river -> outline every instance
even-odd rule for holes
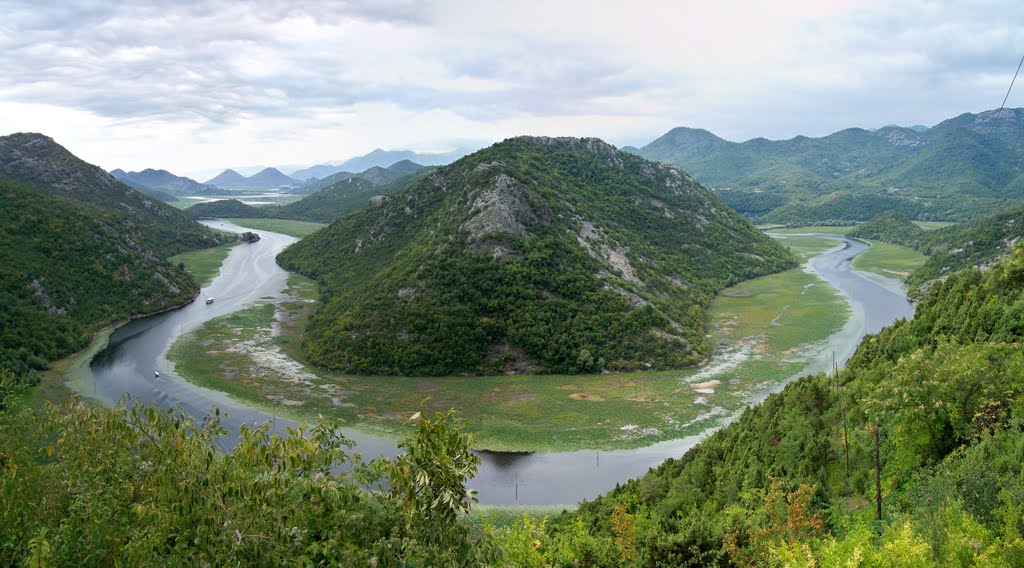
[[[210,319],[239,310],[263,298],[280,297],[288,276],[274,261],[278,252],[297,239],[260,230],[261,241],[234,247],[222,266],[220,275],[204,290],[197,301],[181,309],[129,322],[111,333],[108,346],[72,374],[70,384],[82,394],[112,404],[124,396],[165,407],[177,407],[197,418],[210,415],[219,407],[223,426],[236,435],[241,424],[257,425],[271,420],[273,432],[284,433],[294,422],[239,403],[220,392],[193,385],[176,374],[164,355],[174,340],[183,333],[194,330]],[[479,502],[487,504],[572,504],[595,497],[671,458],[680,456],[709,434],[711,430],[702,434],[631,450],[522,453],[478,452],[482,464],[469,486],[478,491]],[[851,260],[869,246],[863,242],[826,235],[815,235],[836,239],[838,246],[811,259],[804,269],[815,273],[845,295],[853,313],[845,327],[833,337],[801,374],[827,369],[833,350],[841,363],[849,358],[863,334],[873,333],[897,319],[912,316],[913,309],[894,280],[868,276],[852,269]],[[366,458],[396,455],[394,439],[345,428],[345,435],[356,442],[356,450]],[[221,221],[208,221],[208,226],[240,233],[246,229]],[[749,397],[752,404],[785,386],[781,384]],[[231,449],[234,437],[222,440],[222,448]],[[211,305],[202,301],[209,297],[215,298]],[[726,423],[733,417],[726,417],[719,426]]]

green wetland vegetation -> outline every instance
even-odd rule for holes
[[[354,461],[329,425],[280,437],[245,428],[237,450],[224,455],[213,444],[217,425],[200,425],[145,407],[98,408],[79,405],[31,409],[15,401],[0,416],[0,514],[23,522],[0,524],[0,551],[18,563],[52,564],[169,562],[174,563],[350,563],[517,566],[1019,566],[1024,560],[1024,475],[1024,408],[1019,394],[1024,390],[1024,248],[987,271],[964,270],[931,287],[914,317],[865,339],[847,368],[834,375],[801,378],[685,454],[573,511],[529,513],[518,519],[475,513],[466,500],[465,482],[475,466],[462,425],[449,414],[418,415],[403,445],[407,453],[397,462],[375,462],[340,473],[332,465]],[[875,519],[876,470],[882,497],[880,518]],[[388,490],[367,491],[386,478]]]
[[[313,222],[282,219],[242,218],[226,218],[225,220],[234,224],[256,230],[262,230],[280,233],[299,238],[307,236],[321,229],[327,225]]]
[[[212,282],[220,272],[220,267],[232,248],[240,243],[237,242],[223,244],[216,247],[183,253],[168,258],[168,262],[185,270],[192,275],[200,286],[206,286]]]
[[[288,300],[278,306],[268,303],[213,320],[177,341],[168,355],[182,376],[198,384],[223,391],[249,403],[299,417],[329,416],[344,419],[348,424],[393,433],[403,431],[408,417],[417,411],[457,409],[468,422],[478,447],[501,450],[568,450],[592,447],[609,449],[641,446],[700,432],[722,414],[741,408],[751,393],[798,373],[823,341],[841,328],[847,319],[846,302],[825,283],[797,268],[785,272],[748,281],[721,292],[709,309],[713,339],[722,360],[727,362],[720,371],[688,370],[568,375],[549,375],[414,377],[345,375],[293,364],[287,357],[304,360],[298,341],[315,295],[313,282],[291,274]],[[797,258],[805,259],[837,245],[833,239],[793,236],[782,241]],[[274,335],[274,325],[283,325],[284,334]]]

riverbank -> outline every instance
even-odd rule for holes
[[[407,429],[407,418],[417,411],[458,409],[477,439],[476,448],[507,451],[568,451],[586,448],[616,449],[641,447],[697,434],[738,409],[755,393],[802,371],[824,341],[844,327],[850,311],[841,295],[804,267],[745,282],[722,292],[708,311],[718,353],[711,365],[698,369],[566,376],[414,377],[364,377],[336,374],[303,365],[296,339],[301,333],[306,311],[317,296],[312,282],[291,274],[285,300],[264,303],[206,322],[200,329],[178,338],[167,355],[180,375],[198,385],[227,393],[245,403],[294,418],[335,417],[361,428],[393,435]],[[785,242],[804,261],[836,246],[836,240],[815,237],[791,237]]]

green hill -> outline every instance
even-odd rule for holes
[[[197,219],[222,218],[267,218],[286,219],[324,223],[330,223],[355,210],[366,207],[375,196],[392,194],[403,189],[425,176],[432,168],[416,168],[415,172],[382,185],[378,185],[361,177],[351,177],[345,178],[298,201],[282,206],[270,206],[256,207],[247,205],[235,199],[199,203],[185,210],[188,215]]]
[[[1024,109],[1005,109],[974,114],[967,113],[925,130],[889,126],[873,131],[856,128],[846,129],[821,138],[798,137],[788,140],[771,141],[759,138],[740,143],[726,141],[705,130],[676,128],[637,151],[641,156],[677,165],[720,193],[722,199],[745,215],[765,221],[790,224],[810,224],[845,221],[864,221],[884,211],[895,210],[914,220],[965,220],[979,215],[995,214],[1024,199],[1024,178],[1016,167],[1003,167],[1024,118]]]
[[[918,248],[926,233],[923,229],[912,223],[898,211],[888,211],[877,215],[867,222],[858,226],[848,233],[847,236],[863,239],[874,240],[906,246],[913,248]]]
[[[279,211],[280,206],[255,207],[244,203],[236,199],[225,199],[198,203],[183,210],[186,214],[195,219],[240,218],[266,218],[270,213]]]
[[[402,374],[436,374],[528,371],[565,372],[683,366],[697,363],[708,354],[704,309],[716,292],[734,282],[795,266],[794,258],[681,171],[620,152],[596,139],[523,138],[509,139],[428,174],[405,191],[375,201],[371,207],[348,216],[284,251],[278,259],[282,266],[319,280],[325,299],[312,315],[303,345],[317,364],[363,373]]]
[[[4,258],[4,270],[0,271],[0,368],[23,370],[28,367],[44,368],[48,362],[84,347],[101,326],[139,314],[155,312],[188,301],[199,289],[185,272],[160,259],[149,246],[124,229],[118,216],[84,209],[76,203],[14,182],[0,179],[0,197],[5,205],[0,210],[0,258]]]
[[[421,179],[434,168],[417,168],[412,173],[383,184],[376,184],[363,177],[353,177],[341,180],[296,202],[281,207],[279,211],[271,213],[275,217],[323,223],[330,223],[356,210],[366,207],[375,196],[389,195],[405,188]]]
[[[503,531],[503,548],[544,565],[569,548],[577,560],[596,555],[590,565],[614,565],[628,555],[631,565],[660,566],[1019,566],[1024,562],[1024,476],[1020,475],[1024,457],[1024,277],[1024,248],[1018,246],[1012,256],[988,271],[966,270],[936,284],[918,305],[913,321],[901,321],[864,340],[851,361],[837,377],[811,376],[799,379],[677,459],[670,461],[531,533],[519,528]],[[882,518],[876,522],[876,430]],[[538,539],[535,547],[523,546],[529,538]]]
[[[213,231],[197,223],[175,208],[123,184],[97,166],[86,163],[46,136],[32,133],[20,133],[0,137],[0,178],[22,183],[49,194],[62,197],[75,203],[82,209],[99,214],[109,213],[116,216],[108,219],[117,230],[129,233],[133,240],[148,246],[160,256],[166,257],[189,250],[217,245],[220,240]]]
[[[989,217],[980,218],[965,224],[956,225],[924,233],[915,247],[930,256],[923,266],[912,273],[906,282],[918,295],[922,287],[934,280],[965,268],[990,266],[1000,259],[1010,254],[1012,247],[1024,237],[1024,207],[1018,207],[1009,211]]]

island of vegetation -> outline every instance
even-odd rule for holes
[[[370,207],[348,216],[285,250],[277,259],[282,266],[318,280],[324,295],[313,313],[303,343],[310,360],[323,366],[362,374],[567,373],[689,366],[709,356],[705,310],[715,293],[732,283],[796,266],[795,260],[781,245],[764,235],[680,170],[621,152],[598,139],[524,138],[509,139],[429,174],[402,192],[372,199]]]

